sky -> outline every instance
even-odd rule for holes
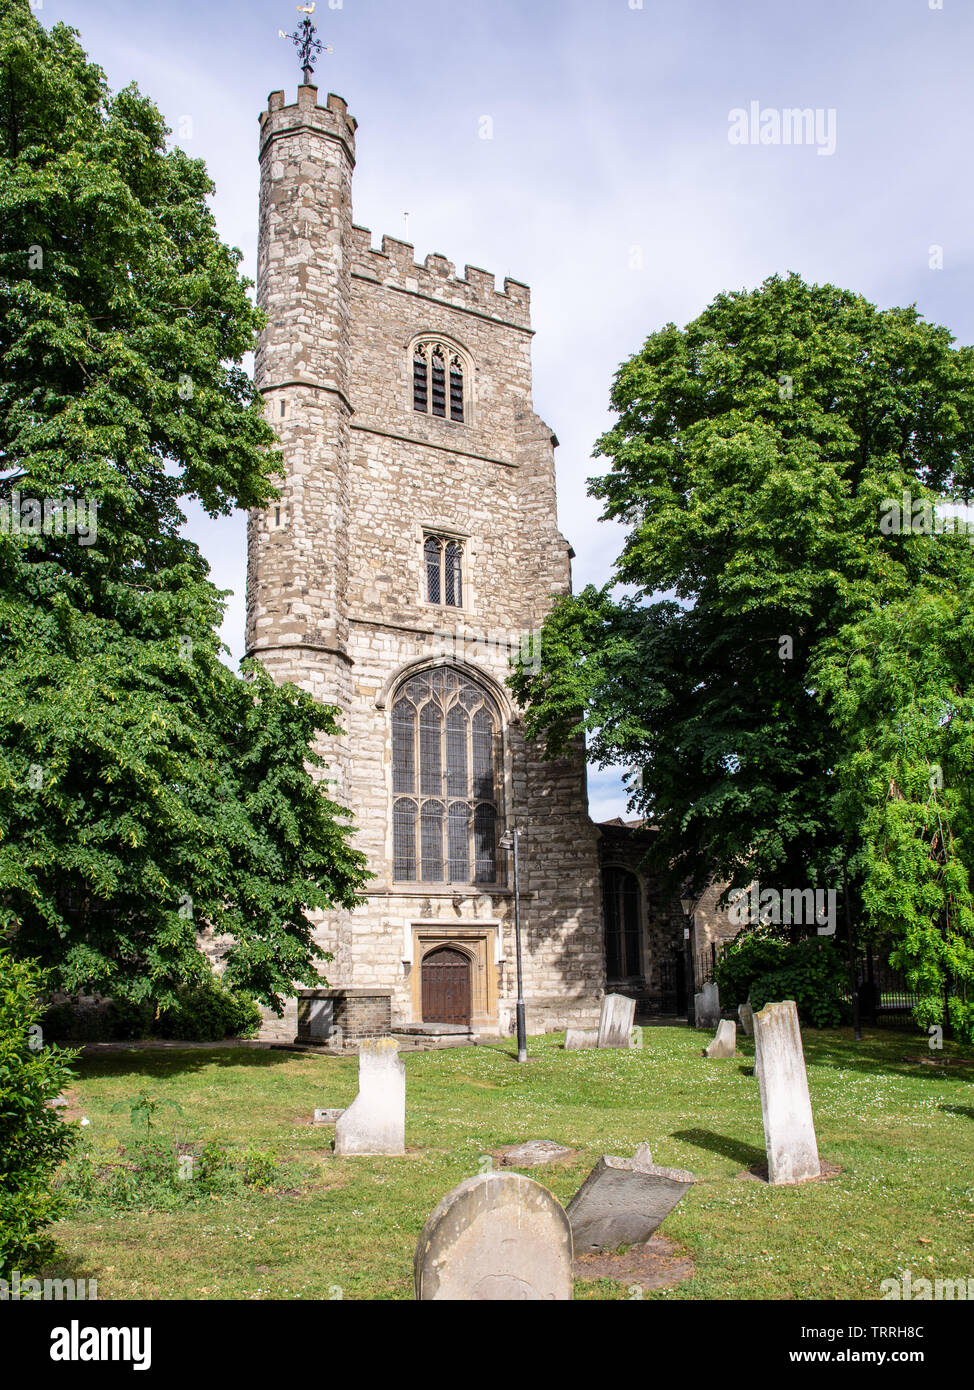
[[[614,372],[654,330],[693,320],[720,291],[755,287],[774,272],[854,289],[881,307],[912,303],[964,343],[974,342],[974,183],[970,174],[974,123],[974,4],[958,0],[317,0],[318,35],[335,51],[319,59],[318,88],[344,96],[358,121],[354,221],[381,235],[404,236],[404,213],[419,262],[434,251],[532,286],[535,408],[558,434],[559,524],[575,549],[574,587],[610,580],[621,537],[616,525],[602,523],[585,481],[606,466],[591,457],[596,440],[614,419],[607,405]],[[257,228],[257,121],[269,92],[282,87],[292,101],[300,76],[294,47],[277,36],[304,18],[284,0],[169,0],[156,6],[120,0],[39,0],[36,15],[48,27],[61,20],[75,28],[114,90],[133,81],[161,107],[177,143],[206,162],[217,189],[213,204],[221,236],[244,253],[243,270],[254,278]],[[244,516],[214,521],[192,510],[186,531],[202,548],[218,586],[233,591],[222,633],[235,661],[243,652],[246,547]],[[617,773],[590,769],[590,801],[595,820],[626,813]],[[779,112],[799,107],[817,114],[807,138],[773,142]]]

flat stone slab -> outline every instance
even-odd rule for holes
[[[768,1182],[774,1185],[800,1182],[821,1175],[796,1003],[790,1000],[768,1004],[754,1015],[756,1074],[759,1079],[768,1166]]]
[[[710,1058],[733,1058],[736,1054],[736,1026],[732,1020],[720,1020],[715,1038],[708,1047],[704,1049],[704,1055]]]
[[[336,1156],[355,1155],[403,1155],[405,1151],[405,1068],[399,1056],[399,1043],[389,1037],[362,1041],[359,1048],[359,1091],[353,1104],[341,1114],[336,1123],[335,1152]]]
[[[623,1245],[641,1244],[647,1240],[674,1208],[695,1180],[694,1175],[685,1170],[659,1167],[653,1164],[648,1146],[642,1143],[631,1160],[604,1155],[567,1206],[576,1254],[612,1251]]]
[[[528,1167],[560,1161],[572,1155],[572,1149],[547,1140],[532,1140],[510,1147],[496,1151],[496,1155],[503,1166],[512,1167]]]
[[[443,1023],[426,1023],[405,1025],[394,1029],[397,1034],[409,1036],[471,1036],[474,1032],[473,1028],[467,1025]]]
[[[596,1044],[600,1048],[629,1048],[633,1030],[636,1004],[635,1000],[618,994],[607,994],[602,1001],[600,1020]]]
[[[577,1050],[598,1047],[599,1034],[597,1030],[566,1029],[564,1050]]]
[[[344,1109],[336,1108],[329,1109],[315,1109],[313,1113],[313,1124],[318,1125],[332,1125],[336,1124],[338,1119],[345,1113]]]
[[[418,1240],[414,1260],[415,1299],[422,1301],[567,1301],[573,1298],[573,1249],[571,1228],[565,1211],[549,1191],[525,1175],[494,1171],[468,1179],[445,1196],[428,1219]]]

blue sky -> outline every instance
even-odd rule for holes
[[[665,322],[687,323],[721,290],[755,286],[774,271],[837,283],[886,306],[912,302],[966,343],[974,340],[974,184],[972,180],[974,6],[963,0],[851,0],[436,0],[434,0],[318,0],[315,18],[333,53],[320,59],[318,86],[344,95],[359,123],[354,219],[374,232],[402,236],[405,212],[419,261],[432,251],[526,281],[533,290],[535,407],[557,432],[561,525],[576,551],[575,586],[608,579],[620,539],[585,493],[594,441],[610,422],[607,397],[615,368]],[[180,145],[205,160],[218,189],[213,205],[223,239],[241,248],[254,274],[257,206],[256,122],[269,91],[283,87],[292,100],[299,76],[294,48],[276,34],[297,24],[296,3],[256,0],[132,4],[130,0],[42,0],[38,18],[73,25],[115,89],[133,80],[160,105]],[[756,101],[762,110],[800,107],[835,113],[835,153],[820,154],[814,144],[731,144],[729,114]],[[245,536],[243,517],[214,522],[193,513],[189,526],[221,587],[234,591],[223,634],[235,657],[242,655]],[[591,795],[597,820],[625,811],[616,776],[592,770]],[[494,138],[480,138],[489,115]]]

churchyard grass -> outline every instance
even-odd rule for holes
[[[974,1278],[974,1069],[938,1065],[960,1050],[928,1053],[924,1036],[872,1029],[858,1046],[847,1029],[803,1034],[820,1156],[842,1170],[828,1180],[777,1189],[739,1175],[764,1158],[759,1089],[750,1071],[754,1042],[738,1033],[739,1053],[732,1061],[701,1057],[708,1035],[683,1028],[644,1028],[641,1049],[564,1052],[559,1034],[529,1040],[529,1062],[518,1067],[510,1043],[404,1055],[407,1077],[406,1157],[335,1159],[330,1152],[334,1129],[310,1126],[313,1108],[349,1105],[357,1090],[357,1061],[281,1051],[230,1049],[115,1052],[79,1059],[69,1115],[89,1118],[82,1143],[95,1169],[125,1162],[140,1138],[117,1103],[141,1090],[179,1102],[180,1111],[163,1108],[151,1135],[157,1144],[218,1142],[241,1158],[248,1147],[275,1152],[279,1167],[272,1186],[186,1196],[176,1207],[115,1209],[100,1200],[78,1207],[54,1229],[62,1252],[57,1272],[97,1279],[100,1299],[411,1299],[412,1257],[418,1233],[438,1200],[458,1182],[488,1168],[491,1150],[527,1139],[552,1139],[576,1151],[566,1162],[526,1170],[566,1204],[602,1153],[631,1156],[639,1141],[649,1141],[655,1163],[690,1169],[699,1180],[659,1231],[692,1257],[696,1275],[676,1288],[646,1293],[646,1299],[795,1298],[856,1299],[881,1297],[880,1282],[909,1268],[914,1278]],[[626,1283],[576,1281],[576,1299],[630,1298]],[[905,1061],[906,1054],[931,1056],[935,1066]]]

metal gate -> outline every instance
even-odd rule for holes
[[[422,964],[422,1021],[469,1025],[471,1020],[471,978],[469,958],[461,952],[448,947],[440,947],[425,955]]]

